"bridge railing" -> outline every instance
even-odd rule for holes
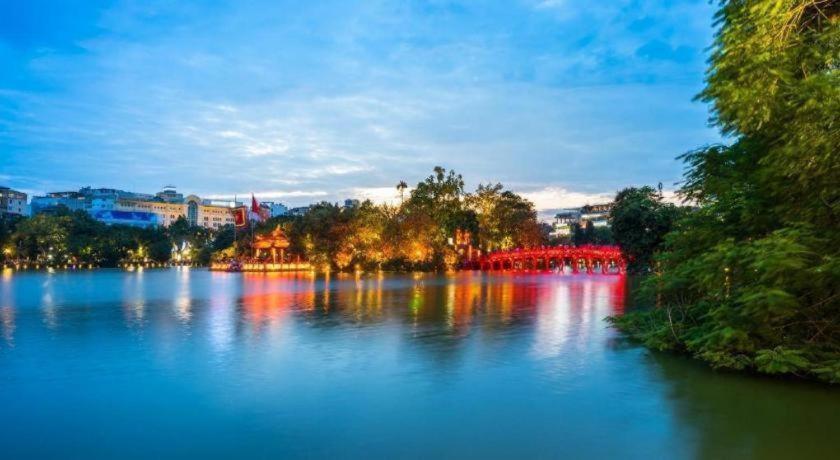
[[[624,273],[626,268],[626,262],[619,247],[606,245],[562,246],[524,248],[502,251],[496,251],[486,254],[479,258],[476,264],[479,269],[487,271],[498,270],[525,271],[564,271],[569,270],[573,273]]]

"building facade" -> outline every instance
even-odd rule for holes
[[[232,210],[235,203],[204,200],[194,195],[185,197],[172,186],[168,186],[155,195],[130,192],[114,189],[85,187],[77,191],[49,193],[43,196],[33,197],[31,209],[33,214],[54,212],[63,206],[72,211],[84,210],[96,219],[109,224],[121,224],[144,227],[151,226],[160,226],[167,227],[183,216],[190,224],[210,229],[217,229],[228,224],[233,224]]]
[[[288,211],[287,206],[281,203],[277,202],[262,202],[261,205],[265,206],[269,209],[269,213],[270,217],[275,217],[287,215]]]
[[[306,215],[309,211],[310,210],[310,206],[301,206],[303,207],[298,207],[292,208],[287,211],[287,214],[293,216],[302,216]]]
[[[0,187],[0,214],[29,215],[29,207],[27,201],[27,194],[7,187]]]
[[[125,199],[118,202],[116,209],[131,212],[146,212],[156,215],[157,225],[167,227],[183,216],[190,224],[210,229],[217,229],[228,224],[233,225],[233,214],[234,202],[217,202],[210,200],[204,200],[195,195],[191,195],[184,198],[172,188],[168,188],[156,195],[154,199],[148,200]]]
[[[609,216],[614,203],[602,203],[604,204],[587,205],[577,208],[562,209],[558,211],[551,225],[552,227],[551,235],[557,237],[570,235],[575,225],[585,226],[590,222],[596,227],[604,227],[609,225]]]
[[[156,214],[145,212],[135,212],[115,210],[99,210],[91,213],[92,217],[99,221],[110,225],[114,224],[125,225],[144,228],[158,226]]]
[[[592,222],[593,226],[598,227],[606,227],[609,223],[609,216],[613,207],[613,203],[602,203],[604,204],[586,205],[580,208],[581,214],[581,224],[585,225],[588,222]]]
[[[569,209],[562,209],[558,211],[552,224],[552,235],[555,236],[571,235],[572,226],[580,222],[581,214],[579,208],[571,208]]]

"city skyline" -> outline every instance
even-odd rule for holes
[[[0,23],[0,62],[13,71],[0,75],[0,148],[6,153],[0,183],[33,194],[89,186],[153,192],[172,182],[181,190],[212,198],[254,193],[266,200],[280,200],[292,206],[348,198],[397,199],[396,182],[403,179],[413,186],[438,165],[463,173],[469,190],[480,182],[500,182],[533,201],[540,211],[601,201],[625,186],[663,183],[670,190],[683,168],[675,156],[697,146],[720,140],[706,124],[707,106],[691,99],[701,89],[706,47],[712,42],[712,5],[702,1],[673,2],[663,6],[637,1],[585,7],[568,2],[544,1],[483,5],[437,3],[405,5],[384,2],[361,7],[324,3],[291,9],[258,1],[250,6],[218,4],[197,6],[95,2],[46,7],[36,2],[14,5]]]

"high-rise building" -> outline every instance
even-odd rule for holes
[[[27,203],[27,194],[7,187],[0,187],[0,214],[4,214],[29,215],[29,207]]]

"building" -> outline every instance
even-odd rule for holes
[[[130,199],[145,200],[150,200],[155,198],[155,195],[131,192],[117,189],[105,188],[98,188],[94,189],[90,187],[84,187],[79,190],[80,194],[91,200],[97,199],[108,200]]]
[[[173,223],[180,217],[186,217],[186,205],[183,203],[170,203],[160,200],[139,200],[127,199],[125,200],[119,200],[116,204],[115,209],[120,211],[129,212],[142,212],[154,214],[156,217],[156,224],[167,227]]]
[[[345,199],[344,202],[344,208],[356,208],[360,206],[360,200],[356,199]]]
[[[27,203],[27,194],[7,187],[0,187],[0,214],[29,215],[29,207]]]
[[[194,195],[190,195],[185,198],[171,186],[167,186],[163,191],[155,195],[154,199],[122,199],[117,202],[116,210],[131,212],[146,212],[156,215],[157,225],[167,227],[183,216],[190,224],[210,229],[217,229],[225,225],[234,223],[232,211],[236,204],[232,202],[221,202],[209,200],[204,200]]]
[[[183,216],[191,224],[210,229],[217,229],[228,224],[233,224],[232,210],[234,206],[234,202],[221,202],[202,199],[192,194],[186,198],[172,186],[167,186],[155,195],[130,192],[116,189],[83,187],[78,191],[54,192],[32,198],[32,214],[55,212],[61,205],[72,211],[84,210],[96,219],[109,224],[121,224],[144,227],[157,225],[167,227]]]
[[[48,213],[55,212],[61,205],[72,211],[83,210],[92,214],[101,210],[117,210],[116,205],[119,200],[152,200],[155,195],[143,194],[108,188],[99,188],[83,187],[77,191],[55,192],[48,193],[43,196],[32,197],[31,208],[31,214]]]
[[[114,210],[99,210],[91,213],[92,217],[101,222],[111,225],[113,224],[126,225],[145,228],[157,226],[157,215],[147,212],[134,212]]]
[[[303,216],[309,212],[310,208],[310,206],[301,206],[303,207],[298,207],[292,208],[287,211],[287,215],[294,216]]]
[[[580,222],[581,213],[579,208],[571,208],[569,209],[560,209],[557,213],[552,224],[552,230],[551,234],[554,236],[562,236],[571,234],[572,226]]]
[[[609,223],[609,216],[613,207],[613,203],[603,203],[605,204],[586,205],[580,208],[581,215],[580,218],[581,224],[584,225],[588,222],[592,222],[593,226],[598,227],[606,227]]]
[[[196,225],[211,229],[217,229],[227,224],[234,225],[234,220],[232,211],[236,204],[232,202],[220,202],[208,200],[202,200],[198,197],[194,195],[189,195],[186,200],[187,206],[187,219],[192,225]]]
[[[67,191],[65,192],[52,192],[42,196],[33,196],[31,202],[31,214],[34,215],[44,213],[54,213],[60,207],[64,207],[72,211],[79,210],[86,210],[88,207],[88,202],[86,198],[82,193],[73,191]]]
[[[605,204],[586,205],[579,208],[572,208],[562,209],[558,211],[551,225],[552,228],[551,235],[557,237],[571,235],[574,225],[586,226],[588,222],[592,223],[594,227],[604,227],[609,225],[609,216],[614,203],[603,203]]]
[[[184,203],[184,198],[183,194],[177,192],[174,185],[168,185],[164,187],[163,191],[157,193],[155,196],[159,201],[170,203]]]
[[[278,202],[262,202],[261,205],[267,207],[269,211],[269,216],[272,217],[284,216],[288,213],[288,209],[286,205]]]

